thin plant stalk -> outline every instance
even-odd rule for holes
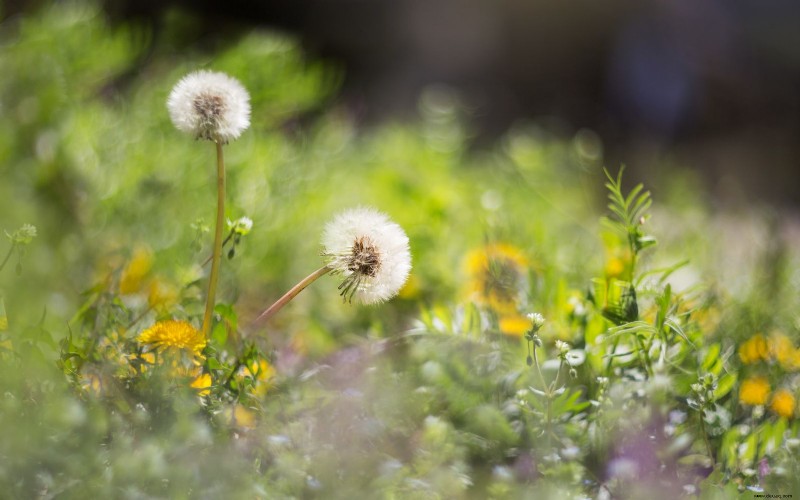
[[[232,239],[235,233],[235,230],[231,230],[227,237],[222,241],[221,247],[224,248],[228,242]],[[206,260],[202,263],[201,267],[205,267],[208,263],[212,261],[213,257],[213,254],[208,256]]]
[[[0,263],[0,272],[4,268],[11,256],[13,252],[16,247],[16,242],[12,242],[12,244],[9,250],[2,263]]]
[[[274,303],[265,310],[253,321],[253,326],[270,318],[289,302],[303,290],[317,279],[322,276],[330,272],[332,268],[326,265],[318,269],[299,282]]]
[[[217,208],[214,243],[212,257],[212,263],[209,280],[207,298],[203,322],[202,331],[203,335],[208,338],[211,327],[216,291],[218,280],[222,249],[224,218],[225,190],[225,169],[223,151],[221,142],[216,142],[217,162]]]

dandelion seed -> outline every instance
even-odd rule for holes
[[[250,98],[248,93],[239,81],[223,73],[201,70],[187,75],[176,84],[169,96],[167,105],[172,122],[179,130],[193,135],[198,139],[203,139],[223,144],[240,136],[250,125]]]
[[[323,254],[332,273],[343,276],[343,280],[339,287],[340,295],[346,300],[352,302],[353,298],[364,304],[378,303],[389,299],[397,294],[407,278],[411,268],[411,260],[408,237],[400,226],[390,220],[385,214],[371,208],[356,208],[341,213],[328,223],[323,234]]]

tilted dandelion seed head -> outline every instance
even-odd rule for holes
[[[203,70],[188,74],[177,83],[168,97],[167,105],[171,119],[175,127],[198,138],[224,144],[239,137],[250,125],[250,98],[248,92],[239,81],[223,73]]]
[[[183,349],[198,355],[206,345],[206,340],[201,332],[185,321],[173,320],[167,320],[165,321],[160,321],[144,331],[139,335],[138,340],[141,344],[148,344],[156,348],[165,349]]]
[[[411,258],[408,238],[402,228],[384,214],[372,208],[355,208],[343,212],[334,217],[327,225],[324,231],[322,241],[324,249],[323,254],[333,273],[343,276],[343,281],[339,288],[345,300],[353,300],[365,304],[371,304],[388,300],[397,294],[407,279],[411,268]]]

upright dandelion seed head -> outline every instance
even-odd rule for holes
[[[405,282],[411,269],[411,258],[408,238],[402,228],[388,218],[385,214],[370,208],[355,208],[343,212],[334,217],[327,225],[324,231],[322,241],[324,249],[323,254],[333,273],[343,276],[343,280],[339,287],[340,293],[345,300],[369,304],[385,301],[396,295]]]
[[[239,81],[223,73],[203,70],[188,74],[177,83],[168,97],[167,105],[172,122],[179,130],[193,135],[198,139],[204,139],[223,144],[240,136],[250,125],[250,98],[248,92]]]

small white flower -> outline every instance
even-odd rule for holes
[[[560,340],[556,340],[555,342],[555,346],[558,351],[562,354],[566,354],[571,348],[570,344],[566,342]]]
[[[246,216],[244,216],[234,221],[228,219],[227,222],[228,228],[235,233],[241,235],[247,235],[251,231],[253,224],[253,220]]]
[[[176,84],[168,98],[167,105],[172,123],[181,131],[192,134],[199,139],[204,139],[224,144],[230,140],[238,138],[250,125],[250,98],[248,93],[239,81],[223,73],[202,70],[188,74]]]
[[[405,282],[411,269],[411,260],[408,237],[400,226],[390,220],[385,214],[370,208],[357,208],[344,211],[336,216],[326,226],[322,240],[324,249],[323,254],[334,274],[341,274],[344,278],[339,288],[344,299],[352,301],[353,297],[363,304],[371,304],[387,300],[396,295]]]
[[[543,326],[545,322],[545,318],[539,313],[530,313],[526,315],[532,323],[532,327],[534,332],[539,330]]]

